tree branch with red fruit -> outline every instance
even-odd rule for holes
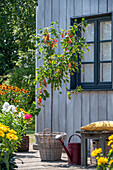
[[[66,82],[69,83],[70,79],[69,74],[73,74],[74,72],[79,71],[79,67],[81,64],[78,59],[78,55],[80,60],[82,58],[84,53],[83,49],[86,48],[88,51],[88,45],[87,45],[84,37],[78,36],[77,32],[85,31],[84,29],[87,25],[83,19],[82,22],[78,24],[77,24],[76,20],[72,27],[70,27],[70,30],[61,30],[57,23],[52,22],[50,26],[43,29],[39,29],[39,33],[37,37],[38,58],[38,60],[44,61],[43,62],[43,64],[39,66],[36,70],[37,74],[36,81],[38,81],[41,87],[37,88],[38,93],[37,96],[37,100],[39,107],[42,105],[42,100],[46,100],[46,98],[50,95],[48,91],[47,86],[49,84],[51,84],[51,92],[53,95],[53,90],[59,90],[60,94],[61,93],[60,88],[62,88],[62,83],[66,84]],[[57,52],[58,44],[57,46],[58,39],[60,39],[60,43],[62,47],[63,51],[61,54]],[[81,91],[81,87],[77,87],[73,93],[77,93],[77,92]],[[71,99],[71,92],[67,91],[69,92],[67,94],[69,99]],[[51,95],[51,106],[53,103],[52,99],[53,100]],[[51,134],[52,132],[52,125],[51,126]],[[51,118],[52,116],[52,109],[51,111]],[[64,88],[67,90],[67,87]],[[51,124],[52,124],[52,120],[51,119]],[[51,109],[53,108],[52,106]]]

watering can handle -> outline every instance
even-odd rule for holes
[[[70,141],[73,136],[78,136],[81,140],[81,136],[77,134],[72,134],[74,135],[71,135],[68,141],[69,144],[70,142]]]
[[[45,134],[46,131],[49,131],[50,133],[50,129],[48,128],[47,128],[43,130],[43,134]]]

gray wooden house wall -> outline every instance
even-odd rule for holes
[[[54,105],[53,109],[54,113],[53,118],[54,123],[53,128],[54,131],[63,131],[67,133],[67,138],[77,130],[80,130],[80,127],[87,124],[91,122],[102,120],[113,120],[113,91],[85,91],[76,95],[72,95],[72,101],[68,100],[66,93],[66,92],[62,91],[64,92],[60,95],[56,90],[54,93]],[[109,12],[113,11],[113,0],[39,0],[38,3],[38,28],[42,28],[48,26],[51,22],[52,21],[58,21],[59,25],[62,29],[69,29],[70,25],[70,17],[79,16],[90,14],[97,14],[102,13]],[[43,103],[45,104],[45,109],[44,107],[36,120],[36,132],[39,131],[43,131],[44,128],[50,128],[50,99],[47,99],[47,101]],[[62,51],[61,50],[60,46],[58,46],[58,52]],[[36,61],[36,65],[39,65],[38,61]]]

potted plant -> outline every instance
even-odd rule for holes
[[[29,110],[29,112],[26,112],[23,108],[23,98],[25,97],[27,98],[29,94],[29,91],[24,89],[21,89],[15,86],[9,86],[5,84],[4,85],[0,85],[0,97],[1,101],[0,102],[0,123],[2,123],[7,126],[14,129],[16,132],[17,130],[18,142],[18,151],[28,151],[29,149],[29,136],[26,136],[26,131],[28,127],[31,122],[32,118],[32,115],[30,114],[32,111],[33,110]]]
[[[57,155],[56,153],[63,151],[61,150],[62,146],[55,142],[60,142],[54,140],[54,135],[55,137],[56,133],[53,133],[53,119],[52,121],[53,113],[53,91],[55,90],[59,90],[60,95],[61,94],[62,84],[65,83],[69,83],[70,78],[68,74],[73,74],[73,72],[79,71],[79,67],[81,64],[78,60],[78,54],[81,59],[84,53],[83,49],[84,47],[88,49],[88,45],[86,43],[84,38],[79,36],[77,33],[85,30],[84,27],[88,24],[86,24],[84,19],[83,18],[81,23],[77,24],[76,19],[74,25],[69,29],[71,30],[61,30],[57,23],[52,22],[50,26],[43,29],[39,29],[39,33],[37,37],[38,59],[39,60],[43,60],[43,64],[39,66],[36,70],[37,75],[36,77],[36,81],[38,81],[41,87],[37,88],[37,92],[38,90],[37,98],[38,108],[41,109],[42,101],[43,100],[44,100],[51,95],[51,125],[50,134],[45,133],[38,133],[36,134],[38,142],[40,154],[41,154],[41,160],[57,160],[61,159],[61,153]],[[62,47],[62,53],[58,54],[56,50],[58,46],[57,42],[60,37],[60,43]],[[81,87],[77,87],[75,91],[73,91],[73,93],[77,93],[77,92],[81,91]],[[49,94],[47,87],[50,83],[51,87],[51,93]],[[69,99],[71,99],[71,93],[69,90],[67,93]],[[67,90],[67,87],[65,87],[65,90]],[[64,138],[65,136],[67,134],[64,134]]]

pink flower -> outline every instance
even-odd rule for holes
[[[25,119],[29,119],[33,117],[29,114],[26,114],[25,117]]]

